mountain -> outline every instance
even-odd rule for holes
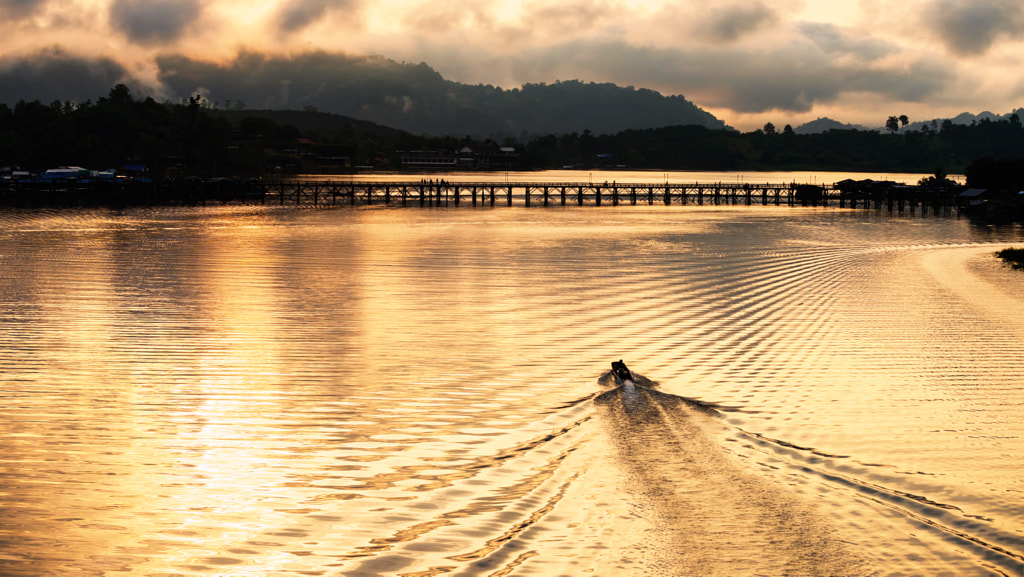
[[[867,130],[866,128],[858,125],[847,124],[825,117],[806,123],[795,128],[794,132],[798,134],[814,134],[826,132],[830,130]]]
[[[680,96],[665,96],[652,90],[577,81],[531,84],[507,90],[489,85],[469,85],[447,80],[426,64],[399,63],[379,56],[359,57],[317,51],[288,57],[244,52],[228,63],[213,63],[182,56],[158,57],[159,78],[163,85],[182,98],[197,94],[228,109],[253,106],[264,109],[316,110],[370,121],[416,134],[493,136],[518,136],[526,134],[558,134],[589,131],[594,134],[609,134],[628,129],[640,129],[679,125],[698,125],[710,128],[725,128],[724,122]]]
[[[1009,120],[1012,115],[1016,114],[1018,118],[1024,120],[1024,108],[1019,108],[1009,113],[1001,115],[986,111],[976,114],[965,112],[961,113],[956,116],[949,119],[954,125],[969,125],[984,121],[1002,121]],[[939,130],[946,119],[937,118],[927,121],[911,122],[905,130],[920,131],[926,127],[931,130]]]

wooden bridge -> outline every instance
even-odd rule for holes
[[[937,211],[954,207],[955,191],[927,189],[915,186],[896,186],[884,189],[851,186],[791,184],[625,183],[607,183],[449,182],[444,180],[407,182],[303,181],[282,180],[259,183],[250,196],[256,195],[262,203],[323,206],[383,204],[387,205],[435,207],[446,206],[585,206],[655,204],[709,206],[834,206],[842,208],[884,208],[902,211],[920,206],[924,211],[930,206]]]
[[[153,183],[134,181],[61,181],[4,183],[0,188],[0,206],[77,206],[192,205],[213,203],[239,203],[326,207],[332,206],[379,205],[435,207],[454,206],[617,206],[621,205],[766,206],[833,206],[843,208],[885,208],[898,211],[933,208],[936,213],[952,211],[959,189],[939,189],[866,181],[859,183],[844,182],[836,185],[720,183],[684,183],[500,182],[495,181],[453,182],[442,180],[395,181],[331,180],[237,180],[221,178],[208,181],[187,180]]]

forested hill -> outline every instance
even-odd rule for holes
[[[37,172],[60,166],[81,166],[94,169],[140,165],[148,166],[152,175],[247,176],[283,172],[307,172],[320,170],[335,171],[346,166],[369,166],[389,170],[402,169],[402,151],[452,151],[475,145],[515,147],[521,169],[558,168],[564,166],[673,170],[816,170],[962,173],[978,159],[1024,159],[1024,126],[1016,113],[1000,121],[985,120],[965,127],[945,120],[937,130],[886,132],[835,129],[821,134],[800,135],[788,127],[781,132],[760,129],[749,133],[690,125],[624,131],[602,135],[588,131],[506,138],[488,143],[461,135],[425,136],[323,112],[254,110],[225,111],[195,96],[185,104],[158,103],[153,98],[135,99],[126,85],[116,85],[107,97],[75,103],[20,101],[12,108],[0,102],[0,172],[22,170]]]
[[[181,56],[166,56],[159,59],[160,81],[178,95],[189,96],[199,90],[208,101],[223,109],[267,109],[316,110],[365,120],[417,134],[495,137],[582,132],[611,134],[628,129],[640,129],[682,125],[697,125],[714,129],[725,127],[722,121],[680,96],[665,96],[652,90],[573,80],[546,84],[528,84],[509,90],[489,85],[472,85],[449,81],[425,63],[407,64],[380,57],[358,57],[320,52],[311,52],[287,58],[246,52],[228,63],[212,63]]]

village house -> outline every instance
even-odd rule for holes
[[[519,155],[515,148],[509,147],[501,147],[491,141],[486,143],[467,145],[456,151],[417,151],[400,153],[402,168],[449,169],[488,170],[504,170],[518,168],[520,160]]]

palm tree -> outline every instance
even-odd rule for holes
[[[907,126],[909,122],[909,118],[905,114],[899,116],[899,121],[904,129]]]

